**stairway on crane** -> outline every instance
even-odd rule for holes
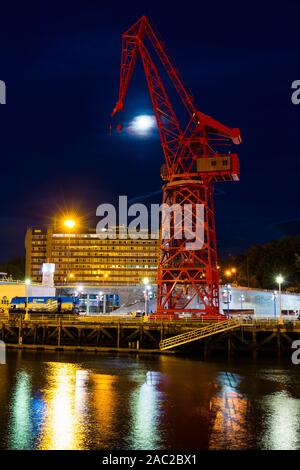
[[[161,341],[159,344],[160,350],[164,351],[165,350],[169,349],[191,342],[205,338],[225,331],[229,331],[240,327],[241,325],[240,320],[235,319],[228,320],[212,324],[183,333]]]

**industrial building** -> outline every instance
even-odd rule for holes
[[[63,286],[68,285],[75,286],[79,284],[94,286],[127,286],[141,284],[143,278],[147,277],[150,283],[156,282],[159,240],[149,238],[145,239],[117,238],[116,239],[102,238],[94,229],[70,231],[62,230],[52,227],[46,229],[38,228],[31,228],[27,230],[25,241],[26,255],[26,276],[34,282],[42,282],[42,266],[44,262],[55,263],[54,281],[56,286]]]

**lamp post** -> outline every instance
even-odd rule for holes
[[[278,294],[277,296],[277,291],[274,291],[273,295],[274,307],[274,317],[276,321],[276,315],[277,317],[276,310],[276,306],[277,298]]]
[[[229,314],[230,300],[230,293],[231,295],[230,286],[231,288],[230,284],[226,284],[226,295],[227,311],[227,318],[229,318]]]
[[[70,275],[70,245],[71,231],[75,226],[75,221],[71,219],[68,219],[64,221],[64,226],[68,228],[69,237],[68,238],[68,244],[67,263],[67,273],[66,284],[68,281],[68,279]]]
[[[279,324],[283,325],[282,310],[282,295],[281,288],[282,284],[284,281],[284,279],[282,275],[278,275],[276,278],[276,282],[278,283],[279,290],[278,288],[279,307]]]
[[[29,310],[28,308],[29,298],[28,292],[29,288],[30,283],[31,285],[31,280],[29,279],[25,279],[25,286],[26,302],[25,315],[24,320],[29,320]]]
[[[144,293],[145,303],[145,315],[147,315],[148,305],[148,294],[149,282],[149,278],[145,277],[144,279],[143,277],[143,283],[145,287]]]

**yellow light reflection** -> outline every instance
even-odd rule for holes
[[[84,449],[84,412],[86,405],[85,387],[88,374],[86,371],[78,371],[76,365],[68,363],[48,363],[49,371],[47,375],[49,378],[49,384],[44,393],[44,397],[47,405],[47,409],[41,436],[41,439],[39,448],[45,450],[61,450]]]
[[[75,408],[77,413],[85,413],[87,409],[87,398],[88,400],[87,391],[87,386],[89,379],[89,371],[85,370],[76,370],[76,377],[75,400]]]
[[[93,374],[91,377],[91,386],[94,388],[93,393],[93,401],[95,409],[95,418],[97,421],[99,428],[102,445],[104,445],[107,438],[113,427],[113,421],[115,417],[115,412],[116,398],[114,385],[117,380],[117,376],[106,374]]]
[[[211,398],[210,405],[210,410],[212,418],[212,424],[209,442],[209,448],[218,450],[223,449],[240,449],[247,448],[248,443],[247,438],[248,433],[247,426],[247,417],[249,410],[249,403],[247,398],[237,390],[240,380],[238,375],[231,373],[220,373],[218,377],[218,386],[216,395]]]

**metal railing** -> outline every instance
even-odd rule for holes
[[[205,327],[194,329],[188,332],[177,335],[167,339],[163,340],[159,343],[160,350],[165,350],[169,349],[197,340],[219,333],[237,328],[240,328],[241,324],[240,320],[233,320],[227,320],[222,322],[211,324]]]

